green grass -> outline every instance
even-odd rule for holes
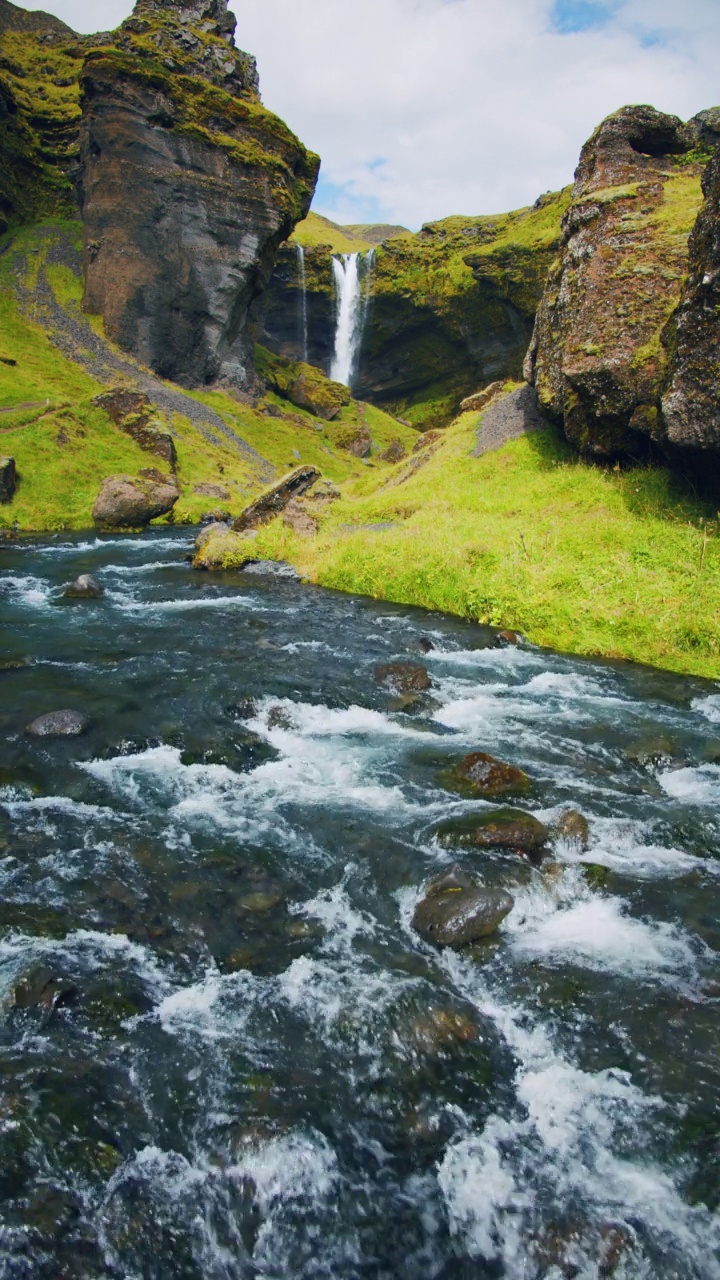
[[[373,247],[372,242],[352,233],[318,214],[311,212],[306,219],[298,223],[290,241],[299,244],[306,248],[314,248],[321,246],[329,247],[332,253],[348,254],[355,252],[363,252]]]
[[[479,415],[465,413],[444,434],[441,445],[425,466],[400,484],[408,463],[397,464],[390,479],[366,473],[330,510],[316,539],[301,539],[279,521],[261,531],[252,553],[290,559],[310,579],[334,588],[468,616],[480,622],[521,630],[531,641],[576,654],[614,656],[700,676],[720,678],[720,542],[716,512],[708,508],[663,469],[643,468],[614,472],[581,462],[553,429],[520,439],[478,459],[471,457]],[[372,531],[362,525],[393,522],[393,528]]]

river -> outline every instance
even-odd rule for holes
[[[3,1278],[118,1277],[124,1280],[288,1280],[565,1280],[714,1280],[720,1276],[720,1057],[720,862],[720,686],[627,664],[576,659],[521,644],[498,646],[493,633],[463,620],[322,590],[274,573],[195,574],[188,564],[193,532],[166,528],[124,538],[77,535],[7,543],[0,548],[0,874],[0,1274]],[[444,790],[441,767],[475,749],[523,767],[533,780],[523,805],[549,824],[568,806],[590,819],[590,848],[562,838],[537,866],[513,853],[452,850],[433,838],[440,821],[487,805]],[[427,879],[457,861],[516,900],[495,938],[458,951],[433,949],[411,930],[412,912]],[[379,663],[422,663],[433,685],[413,703],[398,702],[375,678]],[[32,738],[24,728],[35,716],[67,707],[90,717],[79,738]],[[81,572],[95,573],[106,593],[100,601],[63,602],[62,587]]]

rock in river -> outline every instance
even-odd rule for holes
[[[484,848],[502,848],[529,854],[538,854],[544,847],[549,837],[548,828],[531,814],[510,808],[505,808],[474,813],[442,823],[436,830],[436,836],[443,845]]]
[[[393,663],[376,667],[375,675],[377,682],[384,686],[395,696],[426,691],[431,688],[431,680],[426,668],[418,664],[404,663]]]
[[[418,903],[412,921],[413,928],[427,941],[443,946],[464,945],[491,935],[513,907],[513,898],[505,890],[484,888],[458,866],[429,882],[424,898]]]
[[[474,752],[441,774],[441,780],[447,788],[468,794],[492,797],[500,796],[527,790],[530,785],[530,778],[519,768],[499,761],[492,756],[483,752]]]
[[[63,594],[64,598],[73,599],[94,599],[101,598],[104,593],[103,589],[95,578],[89,574],[83,574],[67,587]]]
[[[144,527],[152,520],[170,512],[180,496],[173,478],[163,476],[160,481],[143,476],[132,477],[124,474],[111,476],[104,479],[92,512],[94,522],[100,529],[131,528]]]
[[[41,715],[27,725],[27,733],[37,737],[64,737],[77,736],[83,733],[88,726],[89,720],[77,711],[65,709]]]

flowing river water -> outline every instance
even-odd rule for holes
[[[714,1280],[720,1276],[719,1184],[720,1002],[720,688],[629,664],[577,660],[524,645],[499,647],[492,633],[462,620],[333,593],[270,573],[193,574],[187,562],[193,533],[160,529],[139,538],[59,537],[0,549],[0,743],[0,1275],[4,1277],[119,1277],[125,1280],[243,1280],[248,1277],[414,1280],[601,1280]],[[433,838],[437,823],[486,804],[446,792],[437,777],[444,763],[480,749],[525,768],[534,784],[523,805],[549,823],[570,806],[590,819],[590,848],[562,839],[537,867],[514,854],[447,849]],[[455,861],[514,894],[515,904],[496,938],[462,951],[434,950],[413,933],[409,921],[425,881]],[[376,682],[376,666],[393,661],[422,662],[433,684],[414,706],[399,703]],[[66,707],[90,716],[90,729],[75,739],[33,739],[23,728],[36,715]],[[83,571],[95,573],[107,592],[101,601],[62,602],[62,586]]]

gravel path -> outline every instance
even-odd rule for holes
[[[243,439],[213,410],[180,390],[168,387],[161,380],[137,367],[130,359],[119,356],[94,330],[79,310],[65,310],[58,302],[42,267],[38,273],[35,288],[28,289],[22,281],[26,274],[27,259],[18,258],[16,294],[25,314],[45,328],[52,343],[67,356],[85,368],[96,380],[110,386],[119,378],[129,380],[163,410],[185,416],[210,443],[231,448],[252,465],[258,479],[264,482],[274,479],[275,469],[272,464]],[[68,237],[53,241],[47,255],[47,263],[68,266],[76,275],[83,270],[80,256]]]
[[[492,404],[482,415],[477,437],[477,443],[472,456],[477,457],[501,447],[511,440],[531,432],[547,428],[550,424],[538,408],[535,388],[525,385],[504,398]]]

